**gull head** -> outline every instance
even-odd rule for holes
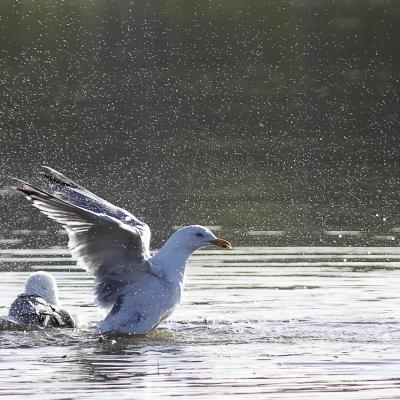
[[[217,246],[226,249],[232,249],[231,244],[227,240],[216,237],[210,230],[205,227],[198,225],[190,225],[182,228],[175,232],[175,234],[170,238],[173,238],[175,242],[187,248],[191,251],[194,251],[200,248],[210,246]]]
[[[25,293],[28,294],[37,295],[41,297],[49,303],[53,305],[58,305],[58,294],[57,285],[55,280],[52,275],[46,272],[42,271],[37,271],[39,272],[32,273],[27,279],[25,286]]]

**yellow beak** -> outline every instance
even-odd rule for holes
[[[232,249],[232,245],[227,240],[219,238],[210,241],[211,244],[222,248],[228,249]]]

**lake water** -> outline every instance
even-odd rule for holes
[[[21,291],[28,272],[37,269],[52,270],[60,286],[60,297],[65,307],[77,313],[83,325],[82,330],[45,332],[15,332],[5,331],[0,334],[0,396],[9,398],[50,399],[93,399],[104,398],[135,399],[189,397],[204,399],[227,397],[262,399],[398,399],[400,395],[400,335],[399,322],[400,248],[389,247],[240,247],[228,252],[209,250],[199,251],[192,256],[187,271],[186,288],[181,306],[156,331],[145,337],[135,338],[98,338],[93,328],[100,316],[91,296],[92,277],[74,266],[66,249],[20,249],[15,246],[5,246],[1,252],[1,315],[5,314],[15,294]],[[21,268],[16,273],[15,264]]]

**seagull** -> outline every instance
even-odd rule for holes
[[[104,200],[56,170],[45,166],[44,176],[52,188],[51,193],[38,188],[29,183],[19,180],[21,186],[16,189],[24,194],[31,204],[47,216],[63,225],[69,236],[68,246],[72,256],[80,267],[94,274],[95,280],[94,290],[96,303],[105,312],[105,318],[97,325],[97,332],[101,334],[119,334],[138,335],[145,334],[153,330],[174,311],[180,302],[184,284],[185,269],[190,255],[197,249],[213,245],[225,249],[232,249],[231,244],[224,239],[218,238],[207,228],[199,225],[186,226],[174,232],[157,253],[150,255],[150,242],[151,234],[149,226],[127,211]]]
[[[43,329],[52,327],[63,328],[74,328],[76,324],[73,317],[65,310],[60,307],[58,296],[58,291],[56,282],[52,275],[43,271],[40,271],[30,274],[25,285],[25,291],[14,300],[10,307],[7,319],[18,326]]]

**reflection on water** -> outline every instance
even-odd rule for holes
[[[195,253],[190,262],[182,304],[160,328],[147,336],[130,338],[110,337],[99,338],[94,331],[94,324],[101,318],[91,296],[92,278],[72,265],[67,251],[63,249],[12,249],[0,252],[2,290],[1,313],[5,314],[14,295],[21,290],[28,271],[40,264],[53,271],[60,286],[60,297],[65,307],[78,314],[85,323],[81,331],[31,332],[2,332],[0,350],[0,396],[25,396],[31,399],[69,398],[90,399],[99,397],[128,399],[167,398],[174,396],[209,398],[227,396],[240,398],[281,399],[303,398],[308,399],[334,398],[355,399],[397,399],[400,395],[400,331],[398,327],[398,288],[400,284],[400,250],[396,248],[293,248],[238,248],[230,252],[202,251]],[[8,271],[17,257],[23,268],[20,272]]]

